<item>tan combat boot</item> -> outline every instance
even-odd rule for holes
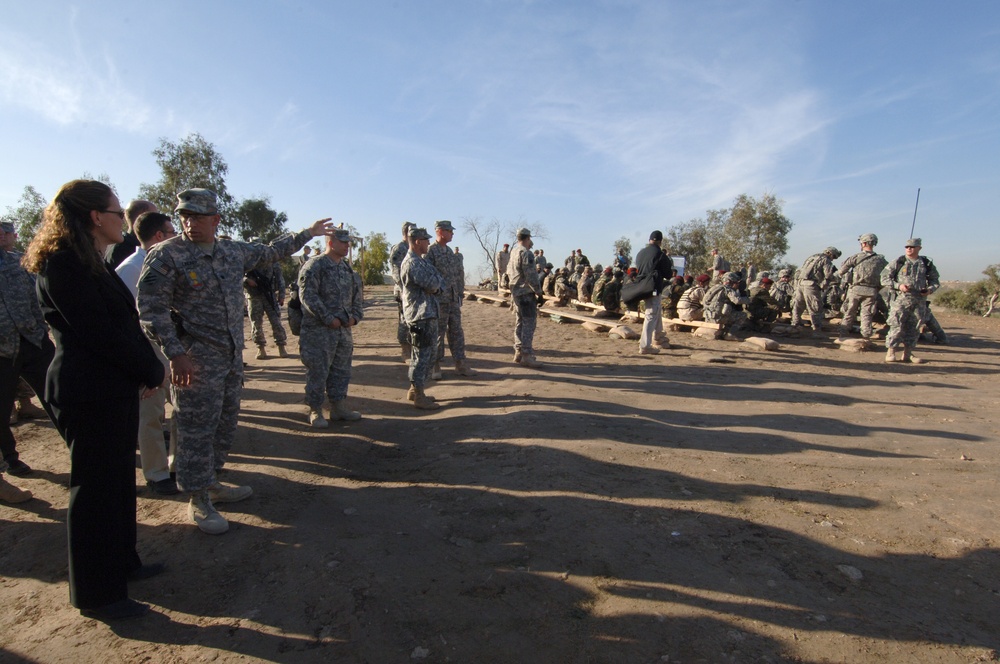
[[[515,350],[513,361],[515,363],[521,363],[522,359],[522,352],[519,350]]]
[[[416,389],[412,384],[407,393],[407,400],[411,401],[415,401],[416,393]],[[436,401],[435,397],[425,394],[424,396],[431,401]]]
[[[456,368],[456,372],[460,375],[465,376],[474,376],[478,374],[478,372],[470,367],[467,362],[467,360],[457,360],[455,364]]]
[[[229,527],[228,521],[214,508],[208,490],[203,490],[191,494],[188,510],[189,517],[198,527],[201,531],[208,534],[217,535],[225,533]]]
[[[268,357],[264,346],[258,346],[258,350],[256,354],[255,359],[260,360],[267,359]]]
[[[309,415],[309,420],[311,428],[321,428],[326,429],[329,425],[328,420],[323,415],[321,407],[320,409],[311,409]]]
[[[418,388],[414,386],[414,405],[417,409],[428,410],[435,410],[440,408],[440,406],[434,399],[427,396],[424,392],[423,388]]]
[[[912,346],[904,346],[902,353],[901,361],[904,362],[916,364],[921,364],[925,363],[925,360],[912,356]]]
[[[23,490],[7,482],[2,474],[0,474],[0,501],[12,504],[22,503],[31,499],[33,494],[29,491]]]
[[[350,410],[346,405],[344,399],[331,403],[331,419],[336,419],[348,421],[355,421],[361,419],[361,414],[357,411]]]
[[[283,358],[287,358],[289,357],[289,353],[288,353],[284,344],[280,344],[279,343],[278,348],[279,357]]]
[[[887,352],[885,358],[885,363],[891,363],[901,361],[897,357],[895,352],[895,348],[892,346],[887,346]]]
[[[538,368],[542,366],[542,365],[535,357],[533,353],[529,353],[527,354],[523,354],[520,362],[522,366],[530,368]]]

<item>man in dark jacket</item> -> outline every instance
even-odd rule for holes
[[[661,231],[656,230],[651,233],[648,245],[638,252],[635,261],[640,282],[647,278],[653,278],[653,291],[651,295],[644,298],[645,305],[643,329],[639,344],[641,354],[657,354],[665,340],[661,312],[661,297],[667,281],[672,275],[672,261],[661,249],[663,237]]]

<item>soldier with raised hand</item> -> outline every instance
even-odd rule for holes
[[[445,352],[445,339],[447,338],[449,348],[455,363],[456,372],[463,376],[474,376],[477,372],[470,367],[466,358],[464,332],[462,326],[462,306],[464,298],[464,269],[462,257],[456,254],[448,247],[448,243],[453,239],[454,229],[452,222],[445,220],[435,221],[435,231],[436,241],[430,245],[425,259],[435,267],[444,279],[444,286],[437,296],[439,308],[437,354],[431,377],[436,381],[442,378],[441,365]]]
[[[440,408],[433,397],[425,395],[425,388],[437,353],[439,304],[436,295],[445,288],[445,281],[437,269],[424,258],[428,251],[431,237],[424,228],[412,228],[409,232],[409,250],[400,267],[404,319],[409,331],[412,350],[411,362],[408,374],[410,385],[407,397],[419,409],[432,410]]]
[[[803,313],[810,318],[814,337],[821,333],[824,318],[823,295],[824,290],[835,276],[833,261],[842,255],[838,248],[830,246],[819,253],[806,258],[799,271],[792,308],[792,325],[800,324]]]
[[[285,285],[280,263],[276,262],[262,268],[257,268],[246,273],[243,282],[248,314],[251,324],[251,336],[258,349],[256,359],[267,359],[265,331],[263,325],[265,314],[272,329],[272,336],[281,358],[289,357],[286,348],[287,334],[281,321],[281,308],[284,304]],[[252,238],[251,242],[260,244],[260,238]]]
[[[205,533],[220,534],[228,530],[228,522],[215,508],[214,503],[242,500],[253,494],[250,486],[224,486],[217,481],[217,473],[223,468],[235,438],[243,381],[244,316],[243,275],[248,271],[268,265],[294,253],[312,238],[335,231],[328,217],[297,233],[283,235],[268,245],[216,239],[220,219],[215,192],[205,189],[190,189],[179,193],[175,211],[181,218],[182,234],[160,243],[148,252],[139,281],[138,302],[141,322],[147,334],[158,343],[169,360],[175,418],[178,434],[175,465],[178,488],[190,494],[188,516]]]
[[[513,306],[512,310],[515,316],[515,325],[514,362],[532,368],[536,368],[542,365],[536,359],[533,347],[533,338],[537,322],[537,309],[542,297],[542,292],[531,248],[533,244],[530,232],[527,228],[521,228],[516,233],[517,244],[512,252],[507,272],[510,283]]]
[[[350,249],[351,238],[348,229],[339,229],[327,239],[325,252],[312,259],[303,267],[298,280],[303,312],[303,318],[300,339],[300,357],[307,370],[305,391],[311,427],[326,428],[329,424],[322,411],[324,400],[329,397],[331,405],[330,419],[354,421],[362,418],[359,412],[348,409],[345,402],[350,381],[354,345],[353,340],[353,329],[363,317],[363,303],[360,277],[349,265],[345,259]]]
[[[391,274],[394,286],[394,298],[398,306],[397,340],[401,349],[401,359],[408,364],[411,359],[411,350],[410,335],[403,316],[402,292],[400,277],[400,267],[410,248],[408,232],[417,225],[408,221],[402,224],[402,241],[396,245],[390,255]]]
[[[874,248],[879,241],[874,233],[865,233],[858,238],[862,251],[844,260],[837,273],[848,286],[840,329],[840,339],[845,338],[851,331],[859,312],[861,336],[867,339],[873,335],[873,320],[877,305],[877,300],[881,286],[880,280],[882,271],[888,263],[884,256],[875,253]]]
[[[925,361],[914,357],[912,353],[919,337],[919,327],[925,316],[928,296],[940,287],[939,274],[931,259],[920,255],[922,244],[921,238],[909,238],[905,245],[905,254],[886,266],[881,273],[881,284],[890,288],[895,295],[888,316],[889,331],[886,340],[887,352],[885,362],[903,362],[921,363]],[[896,352],[901,345],[901,355]]]

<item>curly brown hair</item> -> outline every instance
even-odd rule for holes
[[[98,274],[105,272],[103,258],[96,250],[91,232],[94,225],[90,217],[91,210],[106,210],[113,192],[109,186],[99,181],[82,179],[68,182],[61,187],[53,200],[44,210],[42,224],[29,245],[21,263],[29,272],[38,273],[42,271],[48,258],[57,251],[68,249],[76,253],[82,263]]]

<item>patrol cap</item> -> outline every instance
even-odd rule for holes
[[[339,241],[346,243],[350,243],[351,241],[350,231],[347,229],[343,229],[339,228],[334,230],[333,237]]]
[[[178,203],[175,209],[175,212],[185,211],[200,215],[213,215],[218,214],[217,199],[216,193],[208,189],[198,188],[183,191],[178,194]]]
[[[408,237],[412,240],[430,240],[431,238],[430,234],[428,233],[426,229],[414,226],[414,227],[410,229],[408,233]]]
[[[838,258],[843,254],[840,250],[835,247],[830,246],[824,249],[823,253],[829,256],[834,259]]]
[[[403,223],[402,227],[402,231],[404,234],[408,234],[409,230],[417,225],[412,222],[407,221]]]
[[[732,282],[737,283],[741,280],[741,274],[738,272],[729,272],[724,275],[724,280],[728,282]]]
[[[521,228],[517,230],[516,235],[517,239],[519,240],[531,237],[531,233],[529,229],[525,228]]]
[[[455,231],[454,227],[451,221],[447,220],[440,220],[435,222],[435,229],[440,230]]]
[[[860,236],[857,240],[861,243],[869,244],[875,246],[878,242],[878,238],[875,234],[871,233],[867,233]]]
[[[779,271],[779,278],[791,278],[793,275],[792,269],[786,268]]]
[[[16,233],[15,228],[13,222],[2,222],[0,225],[0,229],[7,233]]]
[[[911,238],[906,241],[905,247],[909,248],[910,247],[922,248],[922,242],[921,238]]]

